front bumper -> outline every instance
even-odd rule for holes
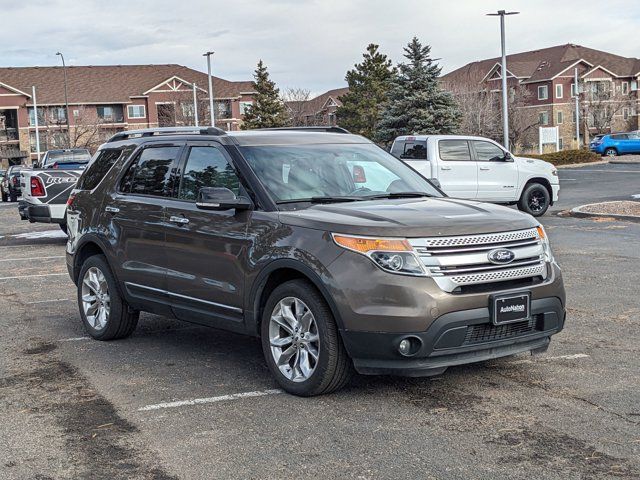
[[[551,184],[552,192],[552,198],[551,200],[552,204],[558,201],[559,197],[560,184]]]
[[[496,326],[491,323],[488,307],[451,312],[440,316],[424,332],[389,333],[354,331],[345,330],[341,332],[345,347],[353,360],[355,368],[360,374],[386,374],[408,376],[427,376],[438,375],[451,366],[473,363],[529,351],[541,351],[546,349],[552,335],[563,329],[566,314],[562,301],[557,297],[547,297],[532,300],[531,308],[532,318],[528,321]],[[399,345],[402,340],[410,336],[419,347],[411,356],[404,356],[399,353]]]

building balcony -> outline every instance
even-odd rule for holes
[[[0,129],[0,142],[4,143],[11,142],[15,142],[19,141],[19,137],[18,130],[17,128],[8,128],[4,129]]]

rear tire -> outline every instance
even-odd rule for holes
[[[617,150],[614,148],[609,148],[605,149],[604,155],[608,157],[614,157],[618,155]]]
[[[85,260],[80,271],[77,289],[78,302],[81,318],[87,333],[95,339],[104,341],[125,338],[132,334],[138,324],[139,312],[132,310],[121,296],[115,279],[104,256],[100,255],[94,255]]]
[[[534,217],[538,217],[544,215],[548,209],[551,197],[548,189],[543,185],[539,183],[531,183],[525,187],[525,188],[518,203],[518,208],[522,211],[528,213]]]
[[[334,318],[329,307],[323,297],[312,284],[304,280],[292,280],[277,287],[268,298],[262,317],[261,336],[264,356],[269,369],[283,389],[292,394],[300,396],[312,396],[330,393],[343,387],[349,380],[353,370],[352,364],[343,344]]]

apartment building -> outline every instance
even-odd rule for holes
[[[343,87],[330,90],[326,92],[308,100],[286,102],[292,119],[292,123],[297,126],[336,126],[336,111],[342,104],[340,97],[349,91],[349,87]]]
[[[559,126],[561,148],[575,147],[576,127],[575,101],[577,92],[579,96],[580,132],[583,143],[595,134],[640,129],[639,113],[640,102],[638,91],[640,76],[640,58],[626,57],[573,44],[566,44],[548,48],[507,55],[507,78],[511,99],[521,90],[527,94],[521,96],[517,109],[524,111],[530,123],[528,141],[537,146],[537,126]],[[497,57],[470,63],[441,77],[444,86],[454,91],[467,88],[479,92],[500,92],[502,78],[501,59]],[[578,73],[578,89],[575,83],[576,68]]]
[[[41,151],[70,146],[86,146],[93,149],[115,132],[127,129],[195,124],[196,109],[200,125],[210,123],[207,74],[180,65],[164,64],[159,65],[75,66],[66,67],[67,96],[69,107],[69,118],[66,117],[64,72],[62,67],[0,68],[0,161],[3,166],[18,163],[30,164],[36,155],[36,116],[32,87],[36,90],[38,125]],[[229,81],[215,76],[213,80],[215,119],[216,126],[228,130],[240,129],[245,108],[252,103],[253,81]]]

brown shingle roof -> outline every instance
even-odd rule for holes
[[[349,91],[349,87],[343,87],[330,90],[309,100],[304,102],[303,115],[314,115],[320,112],[330,98],[334,100],[338,106],[342,105],[339,97],[345,94]]]
[[[69,103],[94,103],[109,102],[118,103],[130,101],[130,96],[139,96],[170,78],[176,76],[190,83],[194,82],[200,87],[207,90],[207,74],[176,64],[155,65],[80,66],[68,66],[67,71]],[[32,85],[36,86],[37,99],[39,104],[60,104],[64,102],[64,92],[63,69],[58,67],[38,67],[0,68],[0,82],[30,94]],[[214,93],[216,98],[238,97],[241,92],[250,92],[254,90],[252,81],[229,81],[214,76]]]
[[[507,70],[518,77],[523,77],[530,81],[539,81],[549,79],[565,70],[581,58],[595,66],[601,65],[619,76],[634,76],[640,71],[640,59],[631,57],[625,57],[573,44],[567,44],[536,50],[507,55]],[[442,80],[446,82],[480,82],[493,67],[496,63],[500,63],[500,57],[488,59],[470,63],[443,76]]]

